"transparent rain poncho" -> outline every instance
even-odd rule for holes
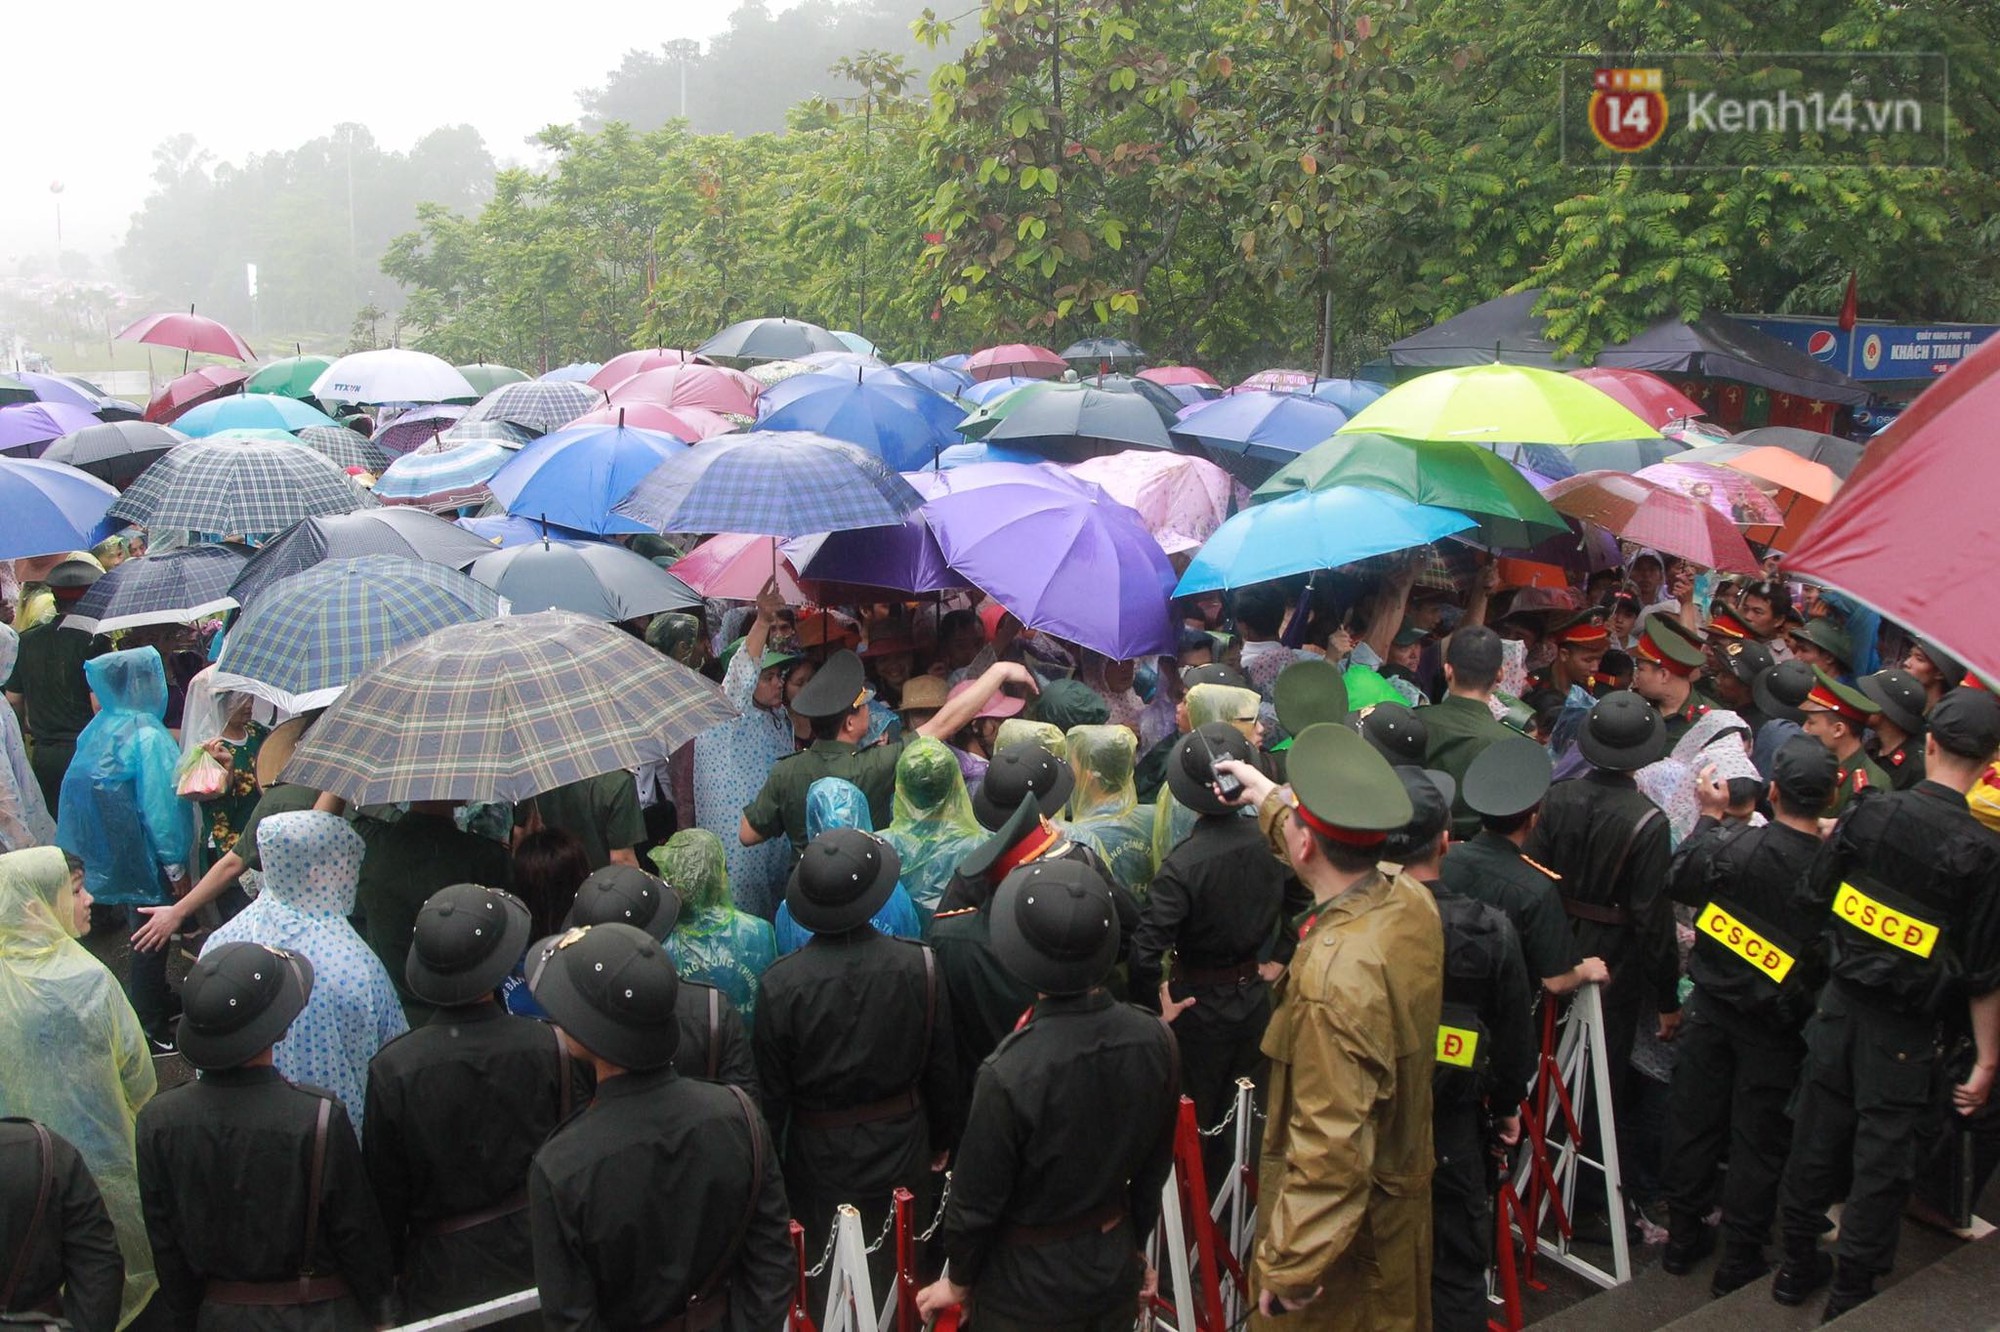
[[[848,828],[874,832],[867,797],[857,785],[842,778],[826,777],[818,779],[807,789],[806,830],[808,843],[829,829]],[[915,940],[922,936],[920,921],[910,897],[900,881],[887,900],[869,922],[882,934]],[[780,956],[796,951],[810,941],[812,934],[793,921],[788,904],[779,905],[774,928]]]
[[[83,670],[101,709],[78,736],[76,752],[62,784],[57,845],[85,862],[85,886],[93,898],[106,905],[147,905],[165,902],[164,866],[186,866],[193,831],[177,793],[178,744],[163,724],[168,692],[163,660],[156,649],[148,647],[109,653],[86,662]]]
[[[74,1144],[95,1179],[115,1227],[126,1268],[120,1326],[137,1314],[157,1286],[139,1198],[134,1140],[136,1114],[156,1090],[154,1070],[143,1031],[116,978],[73,938],[74,900],[71,877],[62,851],[44,847],[0,855],[0,1115],[33,1118]]]
[[[684,908],[666,945],[682,977],[714,986],[734,1002],[748,1027],[753,1021],[761,974],[777,956],[774,932],[770,922],[735,909],[730,887],[725,847],[720,838],[706,829],[694,828],[679,832],[648,854],[662,880],[680,894]]]
[[[901,883],[910,896],[926,933],[948,883],[960,861],[989,835],[977,822],[956,756],[942,742],[926,736],[907,742],[897,764],[892,822],[883,833],[901,857]]]
[[[1248,728],[1239,723],[1240,718],[1255,717],[1261,705],[1261,696],[1254,690],[1215,684],[1200,684],[1189,689],[1185,701],[1190,731],[1213,722],[1236,724],[1250,738]],[[1155,865],[1161,864],[1193,827],[1198,816],[1175,799],[1166,785],[1162,784],[1156,798],[1152,831],[1152,848]]]
[[[998,729],[995,742],[995,754],[1022,742],[1036,743],[1057,759],[1066,762],[1069,755],[1063,730],[1055,724],[1016,717],[1004,721]]]
[[[1067,734],[1068,760],[1077,781],[1068,806],[1067,834],[1070,839],[1090,847],[1101,857],[1117,881],[1142,897],[1156,869],[1152,843],[1154,809],[1138,805],[1133,776],[1137,741],[1132,731],[1121,724],[1073,726]]]
[[[31,768],[17,717],[12,708],[0,708],[0,852],[53,844],[56,828]],[[0,626],[0,681],[11,677],[18,654],[19,637],[11,627]]]

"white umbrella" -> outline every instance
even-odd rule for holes
[[[390,348],[351,354],[337,360],[313,382],[312,394],[323,402],[334,401],[369,403],[439,403],[455,399],[474,400],[480,395],[457,369],[439,357],[412,350]]]

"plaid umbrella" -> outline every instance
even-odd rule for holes
[[[192,440],[161,456],[111,508],[111,516],[158,530],[180,530],[252,537],[278,532],[303,518],[356,511],[371,503],[330,460],[296,443],[230,440]]]
[[[486,541],[437,516],[412,507],[398,506],[302,520],[262,546],[244,566],[229,591],[246,608],[275,582],[328,560],[348,560],[367,555],[390,555],[461,570],[494,548]]]
[[[490,420],[486,421],[462,421],[448,428],[441,434],[418,446],[413,452],[429,454],[446,452],[474,443],[492,443],[508,450],[520,449],[540,436],[534,431],[510,421]]]
[[[494,592],[461,573],[436,564],[381,554],[326,561],[271,583],[268,595],[248,607],[228,635],[216,667],[215,687],[253,693],[292,713],[328,705],[362,672],[400,648],[445,627],[498,617],[505,613],[505,602]]]
[[[373,441],[389,455],[408,453],[429,442],[464,416],[468,408],[455,404],[437,404],[411,410],[375,431]]]
[[[187,440],[185,436],[172,428],[141,421],[125,420],[90,426],[55,440],[42,455],[44,460],[72,465],[116,486],[128,486],[162,454]]]
[[[445,628],[385,659],[358,678],[310,731],[280,779],[330,791],[360,805],[431,799],[516,801],[590,777],[660,761],[697,734],[737,713],[718,687],[618,628],[571,612],[551,611]]]
[[[509,422],[528,429],[538,436],[558,430],[582,414],[603,403],[603,395],[587,385],[568,381],[526,380],[502,385],[487,394],[460,419],[466,423],[493,421]]]
[[[374,494],[386,504],[408,504],[435,510],[455,509],[478,503],[490,497],[486,482],[513,456],[497,443],[482,441],[440,453],[412,453],[396,459],[379,475]]]
[[[106,573],[91,586],[62,624],[97,634],[149,625],[184,624],[237,604],[229,589],[246,561],[249,552],[237,546],[196,545],[126,560]]]
[[[315,426],[296,431],[296,436],[300,442],[344,468],[355,468],[372,473],[379,473],[389,465],[390,455],[379,445],[360,433],[343,426]]]
[[[829,531],[896,524],[923,501],[918,492],[880,458],[852,444],[804,431],[760,431],[714,439],[667,460],[650,473],[613,509],[660,532],[737,532],[789,537]]]

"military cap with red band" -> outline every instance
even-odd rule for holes
[[[1856,726],[1865,726],[1871,718],[1879,712],[1877,705],[1863,693],[1838,681],[1823,670],[1816,668],[1814,685],[1802,705],[1805,710],[1831,712]]]
[[[1676,676],[1692,676],[1700,667],[1704,659],[1700,644],[1684,627],[1662,615],[1655,613],[1647,616],[1642,623],[1640,635],[1633,649],[1634,656],[1659,666]]]

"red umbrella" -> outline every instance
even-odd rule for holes
[[[720,413],[697,407],[670,407],[647,401],[632,401],[598,408],[571,421],[567,429],[598,425],[615,426],[621,424],[632,428],[660,431],[692,444],[734,430],[736,425]]]
[[[764,385],[740,371],[712,365],[683,365],[662,367],[632,375],[606,390],[613,406],[647,402],[670,408],[695,407],[718,413],[755,414],[755,400]]]
[[[652,369],[682,365],[711,365],[709,358],[693,352],[675,348],[651,348],[621,353],[606,362],[585,381],[593,388],[608,390],[628,378]]]
[[[2000,547],[2000,506],[1995,500],[1992,423],[2000,409],[2000,339],[1990,339],[1928,389],[1880,435],[1874,438],[1841,490],[1785,558],[1785,567],[1849,594],[1963,660],[1984,676],[2000,679],[2000,616],[1980,608],[1978,597],[1992,575],[1993,552]]]
[[[248,361],[256,359],[254,351],[235,333],[220,322],[194,314],[191,307],[187,313],[174,312],[149,315],[138,320],[116,336],[120,339],[196,351]]]
[[[1756,483],[1750,475],[1723,466],[1695,461],[1671,460],[1639,469],[1633,474],[1707,503],[1739,527],[1776,527],[1784,522],[1784,512]]]
[[[968,358],[965,368],[976,382],[1012,376],[1046,379],[1060,378],[1070,367],[1056,352],[1038,345],[1014,343],[990,347],[976,352]]]
[[[1196,367],[1175,365],[1146,368],[1139,371],[1137,377],[1164,386],[1193,385],[1197,386],[1220,387],[1219,381],[1206,371]]]
[[[1682,393],[1664,378],[1645,370],[1596,367],[1568,370],[1569,375],[1590,384],[1620,403],[1656,429],[1676,421],[1703,415],[1707,409]]]
[[[145,410],[144,419],[159,424],[167,424],[191,408],[202,403],[241,392],[249,377],[247,372],[239,369],[209,366],[196,369],[171,380],[156,393]]]
[[[1631,542],[1685,558],[1702,566],[1732,573],[1757,573],[1759,564],[1731,520],[1704,501],[1627,473],[1596,469],[1558,481],[1543,493],[1559,512],[1606,529]]]
[[[798,584],[796,569],[779,552],[776,537],[744,534],[722,534],[711,537],[672,565],[667,570],[703,596],[753,602],[775,573],[780,593],[788,604],[801,605],[812,600]]]

